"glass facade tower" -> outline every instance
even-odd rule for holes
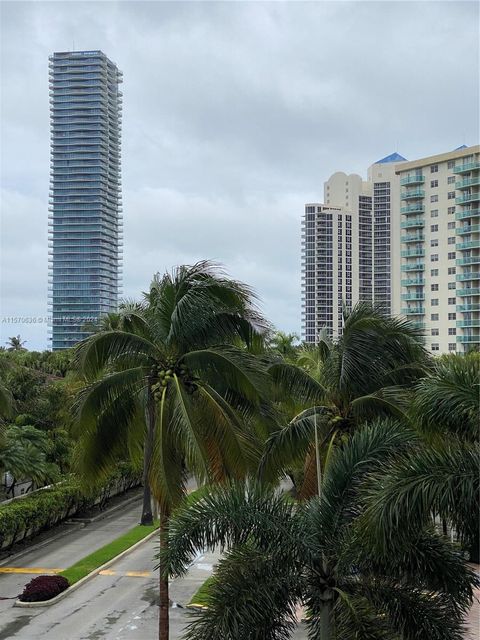
[[[123,73],[100,51],[83,51],[77,52],[54,53],[49,64],[51,119],[51,170],[49,218],[49,303],[51,315],[51,338],[53,351],[70,347],[91,333],[91,326],[101,315],[116,309],[121,277],[122,231],[121,187],[121,128],[122,94],[119,89]]]

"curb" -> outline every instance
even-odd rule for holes
[[[158,528],[139,541],[110,560],[95,569],[61,593],[55,597],[49,600],[37,602],[23,602],[17,599],[13,605],[14,607],[25,608],[45,607],[50,606],[60,601],[66,597],[72,592],[99,574],[99,572],[107,568],[134,550],[157,534],[159,530]]]

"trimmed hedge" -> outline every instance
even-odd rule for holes
[[[37,602],[50,600],[64,591],[69,587],[69,583],[67,579],[61,576],[55,575],[42,575],[32,579],[25,587],[23,593],[19,596],[19,600],[23,602]]]
[[[0,505],[0,549],[8,548],[20,540],[31,537],[43,530],[50,528],[78,512],[99,505],[101,509],[109,498],[140,484],[140,474],[127,464],[120,464],[107,482],[90,493],[85,493],[77,479],[71,478],[50,488],[39,490],[32,494],[12,501],[4,505]]]

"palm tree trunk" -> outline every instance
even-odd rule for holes
[[[159,574],[159,640],[169,640],[169,589],[168,576],[162,576],[162,568],[160,565]],[[168,544],[167,536],[168,524],[168,516],[161,507],[160,516],[160,553]]]
[[[332,601],[325,601],[320,604],[320,640],[331,640],[333,636],[332,629]]]
[[[147,431],[144,444],[143,492],[143,501],[141,521],[141,525],[149,525],[153,524],[153,519],[151,501],[151,493],[149,479],[149,471],[153,449],[155,422],[155,401],[149,388],[148,391],[146,416],[147,418]]]

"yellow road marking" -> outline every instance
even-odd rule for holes
[[[99,572],[99,575],[110,576],[115,576],[138,577],[151,577],[153,572],[147,571],[126,571],[124,572],[107,569]]]
[[[40,574],[53,575],[59,573],[64,570],[60,568],[51,568],[29,567],[0,567],[0,573],[11,574]]]

